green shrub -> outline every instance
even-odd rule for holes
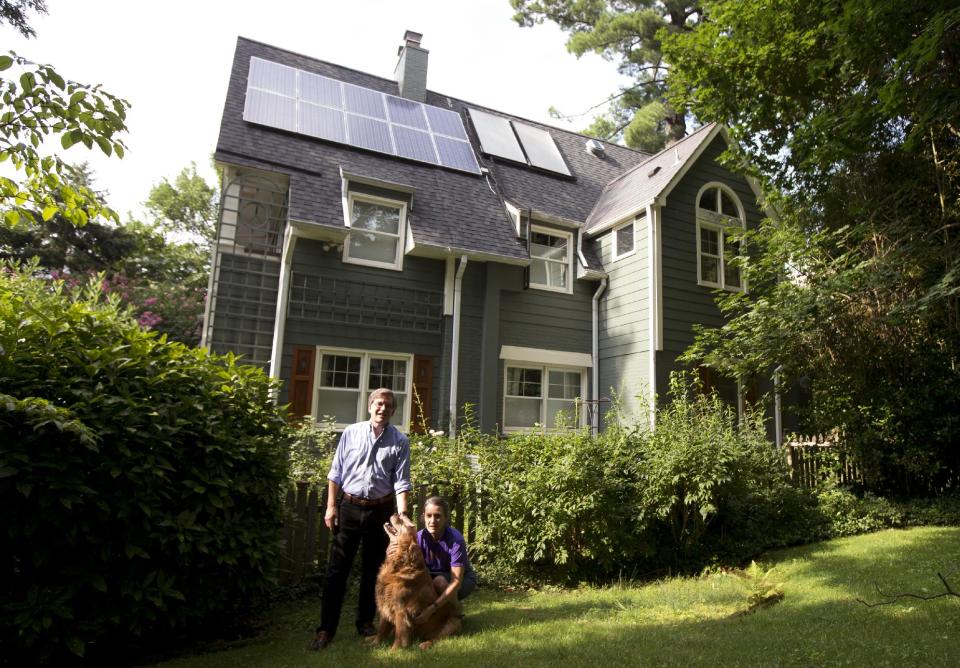
[[[824,522],[824,531],[809,536],[809,540],[847,536],[890,528],[910,526],[928,526],[935,525],[960,526],[960,494],[931,498],[901,499],[880,497],[869,492],[859,495],[846,488],[830,485],[816,489],[817,511]]]
[[[0,640],[6,661],[58,662],[68,655],[104,656],[107,647],[129,647],[171,636],[223,618],[254,600],[270,586],[279,546],[280,488],[286,477],[286,420],[271,398],[272,384],[261,370],[164,340],[143,330],[110,299],[102,300],[94,289],[67,298],[56,285],[30,278],[25,271],[6,270],[0,276],[0,503],[3,509],[0,533]]]

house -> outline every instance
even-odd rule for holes
[[[428,54],[418,33],[406,32],[393,81],[242,38],[238,39],[215,157],[223,173],[222,205],[204,325],[204,344],[216,352],[235,352],[283,381],[279,399],[299,415],[331,415],[340,426],[365,418],[367,390],[388,385],[399,397],[396,423],[411,424],[421,412],[429,426],[454,431],[468,403],[481,429],[505,432],[557,425],[557,416],[599,428],[608,396],[619,396],[626,411],[643,420],[656,395],[664,395],[677,356],[691,343],[693,324],[716,325],[723,321],[714,303],[715,291],[746,289],[731,256],[739,253],[732,229],[759,224],[758,191],[750,181],[727,170],[716,160],[729,141],[723,128],[708,124],[654,156],[520,118],[426,89]],[[733,402],[745,388],[719,383]]]

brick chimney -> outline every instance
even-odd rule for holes
[[[395,71],[395,78],[398,83],[399,93],[402,97],[421,102],[425,102],[428,59],[428,51],[420,46],[422,34],[407,30],[405,34],[403,43],[398,50],[399,59]]]

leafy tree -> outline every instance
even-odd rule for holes
[[[146,203],[147,208],[155,217],[158,224],[167,232],[186,233],[200,239],[208,246],[214,237],[217,207],[217,191],[204,180],[197,172],[195,162],[180,171],[172,184],[165,176],[161,182],[152,189]]]
[[[762,3],[718,0],[704,4],[706,18],[694,32],[664,36],[664,53],[671,63],[672,100],[706,121],[725,121],[743,149],[742,155],[784,194],[777,202],[781,215],[748,236],[753,260],[743,267],[750,294],[723,296],[721,306],[731,319],[722,329],[703,332],[687,356],[739,374],[768,370],[771,364],[782,364],[785,377],[808,378],[812,401],[807,416],[812,428],[840,428],[846,441],[855,448],[874,488],[936,493],[960,475],[960,455],[953,443],[960,423],[960,308],[960,102],[955,77],[960,56],[960,10],[955,3],[932,0],[911,3],[860,0]]]
[[[26,10],[32,10],[46,15],[47,11],[45,0],[0,0],[0,23],[8,23],[21,33],[25,38],[35,37],[35,31],[27,24]]]
[[[123,157],[125,145],[117,136],[126,129],[125,120],[129,103],[95,86],[64,80],[51,65],[35,64],[11,52],[0,59],[0,131],[0,162],[9,160],[22,178],[18,180],[0,176],[0,204],[7,224],[15,226],[23,215],[37,222],[48,220],[58,213],[72,224],[81,225],[101,215],[115,219],[116,215],[88,187],[69,183],[68,165],[58,155],[44,155],[41,150],[47,140],[57,139],[64,150],[80,143],[90,149],[95,145],[105,154]]]
[[[516,12],[514,19],[522,26],[530,26],[549,20],[569,34],[567,49],[579,57],[591,51],[617,63],[620,72],[634,79],[635,84],[617,94],[608,112],[596,118],[586,133],[610,139],[623,139],[628,146],[649,151],[659,151],[669,138],[680,138],[685,134],[686,121],[683,111],[675,109],[665,100],[667,65],[661,50],[661,35],[691,31],[696,27],[702,15],[701,2],[676,0],[510,0]]]

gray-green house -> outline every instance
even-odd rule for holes
[[[762,215],[752,183],[720,166],[717,159],[729,140],[721,126],[705,126],[655,156],[515,117],[426,89],[428,55],[416,33],[406,33],[392,81],[245,39],[238,42],[215,156],[224,174],[221,214],[204,329],[204,343],[216,352],[235,351],[284,381],[280,399],[296,414],[331,415],[340,426],[365,418],[368,389],[391,386],[400,398],[396,423],[411,424],[421,411],[433,429],[456,429],[467,403],[483,430],[555,429],[557,415],[600,428],[607,397],[620,396],[625,410],[645,421],[654,395],[663,395],[677,356],[691,343],[694,323],[719,324],[715,290],[744,290],[739,273],[727,260],[737,252],[729,230],[757,224]],[[731,389],[732,402],[745,392]]]

